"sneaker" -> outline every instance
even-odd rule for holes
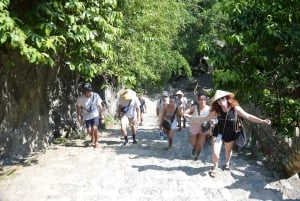
[[[137,142],[134,138],[133,143],[133,144],[137,144]]]
[[[121,147],[125,147],[127,145],[128,141],[124,141],[124,142],[121,146]]]

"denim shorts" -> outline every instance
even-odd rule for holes
[[[98,127],[99,123],[99,117],[95,117],[95,118],[87,120],[85,120],[86,128],[93,127],[94,126]]]

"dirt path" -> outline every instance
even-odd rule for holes
[[[122,141],[118,125],[114,125],[103,133],[100,139],[101,148],[95,149],[85,145],[90,139],[74,141],[67,146],[53,145],[44,153],[36,156],[27,165],[21,166],[8,176],[0,180],[0,201],[79,201],[136,200],[140,201],[159,200],[174,200],[178,201],[185,200],[190,201],[197,200],[228,200],[232,201],[243,200],[271,200],[275,201],[284,200],[300,200],[300,185],[299,178],[295,177],[287,180],[278,180],[269,173],[260,162],[246,160],[234,154],[232,161],[232,170],[225,172],[220,170],[216,178],[212,178],[207,174],[212,165],[211,160],[211,145],[206,145],[198,161],[191,160],[191,148],[189,144],[188,127],[175,134],[173,151],[168,152],[164,149],[167,145],[167,141],[160,141],[156,124],[155,109],[155,101],[148,99],[148,108],[145,125],[138,128],[138,145],[131,144],[123,148],[120,147]],[[224,163],[224,152],[222,152],[221,164]]]

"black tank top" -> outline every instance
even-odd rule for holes
[[[234,135],[233,130],[234,132],[235,118],[235,112],[234,108],[232,108],[227,112],[225,112],[221,111],[221,114],[217,117],[218,121],[218,122],[215,128],[214,127],[213,135],[216,136],[219,134],[222,134],[222,140],[226,141],[224,142],[229,142],[233,140],[234,140]],[[224,126],[225,124],[225,128]]]

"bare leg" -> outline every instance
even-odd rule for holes
[[[218,167],[219,157],[222,145],[222,141],[218,142],[216,142],[216,137],[212,137],[212,156],[214,167],[215,168],[217,168]]]
[[[88,135],[91,137],[91,141],[92,145],[94,145],[94,141],[93,132],[91,127],[88,127],[87,130]]]
[[[122,116],[121,119],[121,132],[123,137],[127,137],[127,128],[128,118],[126,116]]]
[[[173,135],[175,131],[175,130],[170,129],[167,133],[168,137],[168,141],[169,145],[168,144],[168,149],[169,151],[172,147],[173,141]]]
[[[138,126],[135,125],[131,126],[132,135],[133,139],[133,144],[136,144],[137,143],[136,139],[137,127]]]
[[[183,128],[186,128],[186,119],[187,118],[183,117]]]
[[[198,135],[196,143],[196,155],[195,160],[199,159],[198,158],[198,156],[199,156],[205,142],[206,135],[202,133],[198,134]]]
[[[179,132],[181,129],[181,116],[179,116],[178,123],[179,130],[178,128]]]
[[[230,160],[232,156],[232,150],[234,143],[234,141],[230,141],[232,142],[225,142],[225,149],[226,161],[225,165],[229,168],[230,162]]]
[[[190,134],[190,142],[194,149],[195,145],[196,147],[197,135],[191,134]]]
[[[98,132],[98,127],[97,126],[93,126],[92,129],[91,134],[92,132],[93,138],[93,142],[92,143],[94,144],[95,148],[99,147],[98,138],[99,137]]]

